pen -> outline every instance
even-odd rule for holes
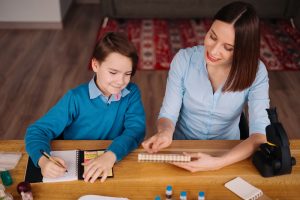
[[[60,167],[65,168],[61,163],[54,159],[48,154],[44,151],[42,150],[40,150],[40,153],[44,156],[49,160],[56,164],[56,165]],[[66,171],[67,172],[68,172],[67,168]]]

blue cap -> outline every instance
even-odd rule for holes
[[[188,194],[184,191],[183,190],[180,194],[180,196],[186,196]]]
[[[199,193],[199,197],[204,197],[205,195],[206,194],[202,191],[200,192]]]
[[[155,199],[156,200],[161,200],[160,196],[156,196]]]
[[[166,188],[167,191],[172,191],[172,186],[168,185]]]

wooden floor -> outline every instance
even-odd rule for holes
[[[75,87],[83,82],[89,81],[92,76],[92,72],[87,70],[87,66],[93,49],[96,36],[100,22],[100,15],[97,3],[96,5],[75,5],[68,14],[64,30],[0,30],[0,96],[1,100],[0,107],[0,139],[23,139],[27,126],[39,118],[69,89]],[[300,138],[300,71],[298,72],[270,72],[270,94],[272,105],[277,106],[280,119],[284,126],[290,138]],[[139,85],[142,92],[143,101],[147,115],[147,137],[155,133],[155,122],[163,99],[167,75],[167,71],[138,71],[133,80]]]

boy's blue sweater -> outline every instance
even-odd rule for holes
[[[105,103],[99,95],[97,98],[91,99],[89,95],[89,88],[88,84],[81,85],[76,88],[69,91],[61,98],[57,104],[53,107],[41,118],[33,124],[28,127],[25,138],[26,150],[37,167],[38,161],[41,156],[40,149],[50,153],[50,142],[61,134],[63,134],[64,139],[75,140],[114,140],[107,150],[112,151],[116,156],[118,162],[131,151],[138,147],[145,135],[145,115],[142,103],[139,88],[134,84],[130,82],[126,88],[130,93],[123,97],[118,101],[113,101],[109,104]]]

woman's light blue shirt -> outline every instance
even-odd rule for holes
[[[173,138],[176,139],[212,139],[221,140],[228,139],[228,140],[240,138],[239,124],[240,116],[246,103],[248,103],[249,123],[249,134],[258,133],[265,134],[265,127],[270,124],[266,110],[269,106],[269,81],[267,71],[264,64],[260,62],[254,83],[248,88],[239,92],[222,92],[222,86],[214,93],[209,79],[204,56],[204,46],[196,46],[194,47],[181,50],[177,53],[172,61],[168,77],[165,95],[162,106],[160,111],[159,118],[167,118],[171,120],[176,127]]]

